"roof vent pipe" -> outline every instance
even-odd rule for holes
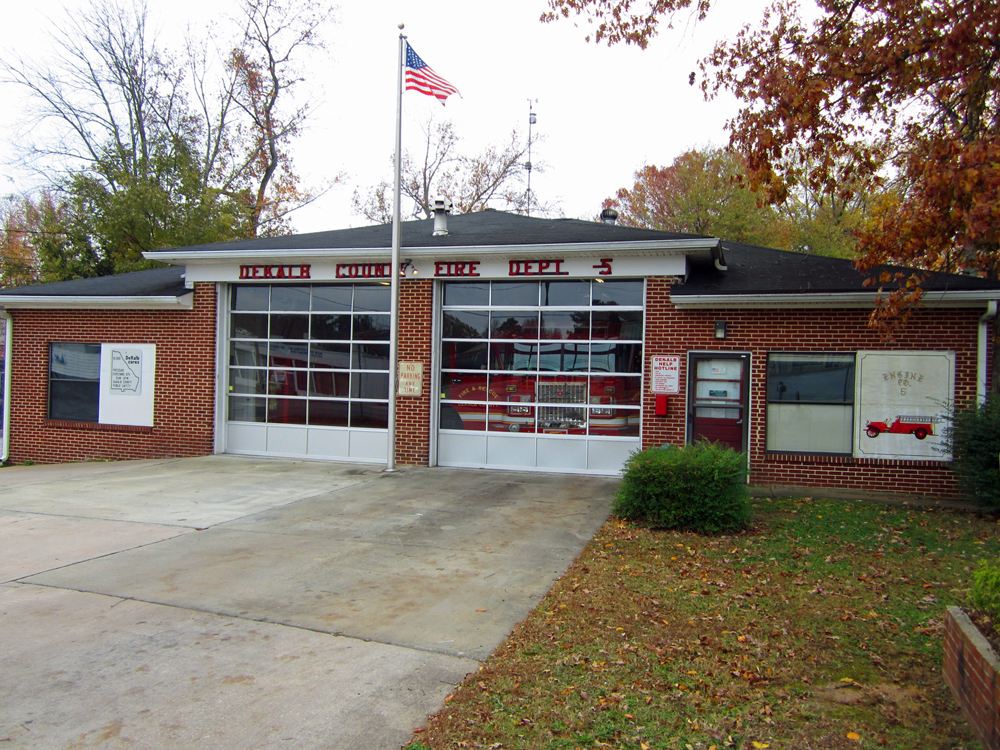
[[[600,216],[601,222],[608,224],[615,225],[619,214],[615,209],[609,208],[602,209]]]
[[[432,208],[434,216],[434,223],[433,236],[439,236],[448,235],[447,222],[448,215],[453,209],[453,205],[451,201],[446,198],[435,198],[432,202]]]

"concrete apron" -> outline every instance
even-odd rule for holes
[[[415,468],[390,475],[365,465],[216,456],[192,459],[3,468],[0,472],[0,740],[5,748],[338,748],[398,748],[459,682],[496,648],[561,575],[607,516],[617,480],[597,477]]]

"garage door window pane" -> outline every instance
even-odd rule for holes
[[[308,286],[301,287],[295,286],[274,286],[271,291],[270,310],[275,311],[308,311],[310,307],[310,290]]]
[[[513,311],[494,311],[491,316],[491,337],[497,339],[538,339],[538,313],[528,313]]]
[[[233,421],[252,422],[262,423],[266,421],[266,400],[263,398],[256,398],[236,396],[229,397],[229,419]]]
[[[268,335],[268,315],[260,313],[239,313],[232,314],[231,338],[267,339]]]
[[[312,291],[312,301],[311,310],[316,311],[350,311],[352,307],[353,285],[342,285],[334,286],[313,286]]]
[[[491,305],[495,307],[500,306],[524,306],[537,307],[539,303],[539,282],[493,282],[492,286]]]
[[[489,313],[485,311],[456,311],[445,312],[443,316],[443,338],[488,338],[489,332]]]
[[[357,315],[354,317],[353,330],[353,338],[356,340],[384,340],[388,341],[390,338],[390,315]]]
[[[267,363],[267,352],[268,346],[267,342],[233,341],[230,345],[230,366],[239,366],[265,367]]]
[[[381,403],[351,402],[350,411],[350,427],[388,429],[388,409],[387,404]]]
[[[373,285],[356,285],[354,293],[354,303],[353,308],[355,312],[390,312],[391,290],[389,284],[375,284]]]
[[[308,424],[318,426],[324,426],[347,427],[349,420],[349,403],[345,401],[328,401],[311,399],[309,403]]]
[[[310,346],[310,367],[317,369],[350,369],[350,344],[311,342]]]
[[[268,411],[267,422],[274,424],[295,424],[302,425],[306,424],[306,418],[307,402],[303,399],[268,398]]]
[[[232,293],[232,309],[244,311],[257,311],[266,312],[269,308],[269,302],[270,286],[242,285],[233,288]]]
[[[622,280],[614,281],[594,282],[593,287],[593,305],[608,305],[641,307],[643,303],[643,282],[639,280]]]

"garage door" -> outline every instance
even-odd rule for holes
[[[237,285],[230,288],[227,451],[237,453],[382,462],[386,459],[389,367],[390,289],[387,284],[295,285]]]
[[[642,385],[643,280],[568,280],[538,281],[449,282],[444,284],[440,349],[440,413],[438,439],[438,464],[452,466],[610,474],[617,473],[630,452],[639,447]]]

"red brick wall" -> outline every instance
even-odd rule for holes
[[[215,379],[216,286],[199,282],[195,288],[193,309],[172,311],[116,310],[10,310],[13,321],[10,461],[45,463],[107,459],[160,458],[211,454],[213,450]],[[108,343],[156,343],[154,424],[152,428],[49,421],[47,417],[49,342]]]
[[[397,397],[396,438],[396,461],[403,465],[428,465],[430,456],[431,376],[433,302],[433,281],[429,279],[408,280],[400,284],[399,324],[400,334],[399,362],[423,362],[424,370],[424,388],[421,397]]]
[[[1000,682],[998,678],[998,660],[990,645],[963,611],[956,607],[948,607],[946,612],[943,669],[944,678],[970,726],[986,750],[1000,750]]]
[[[956,352],[955,399],[961,404],[976,396],[978,319],[985,309],[923,309],[915,314],[893,344],[883,343],[867,324],[869,310],[801,310],[775,309],[678,310],[671,302],[669,280],[651,277],[647,283],[645,364],[647,383],[651,379],[650,357],[676,354],[681,357],[680,395],[670,397],[666,418],[654,414],[655,397],[647,392],[643,398],[643,446],[685,443],[687,354],[688,350],[750,352],[752,356],[750,380],[751,398],[750,446],[751,484],[766,487],[821,487],[877,492],[955,496],[960,494],[947,462],[778,454],[765,453],[766,369],[768,351],[936,350],[952,350]],[[714,321],[727,320],[727,338],[721,341],[714,339]]]

